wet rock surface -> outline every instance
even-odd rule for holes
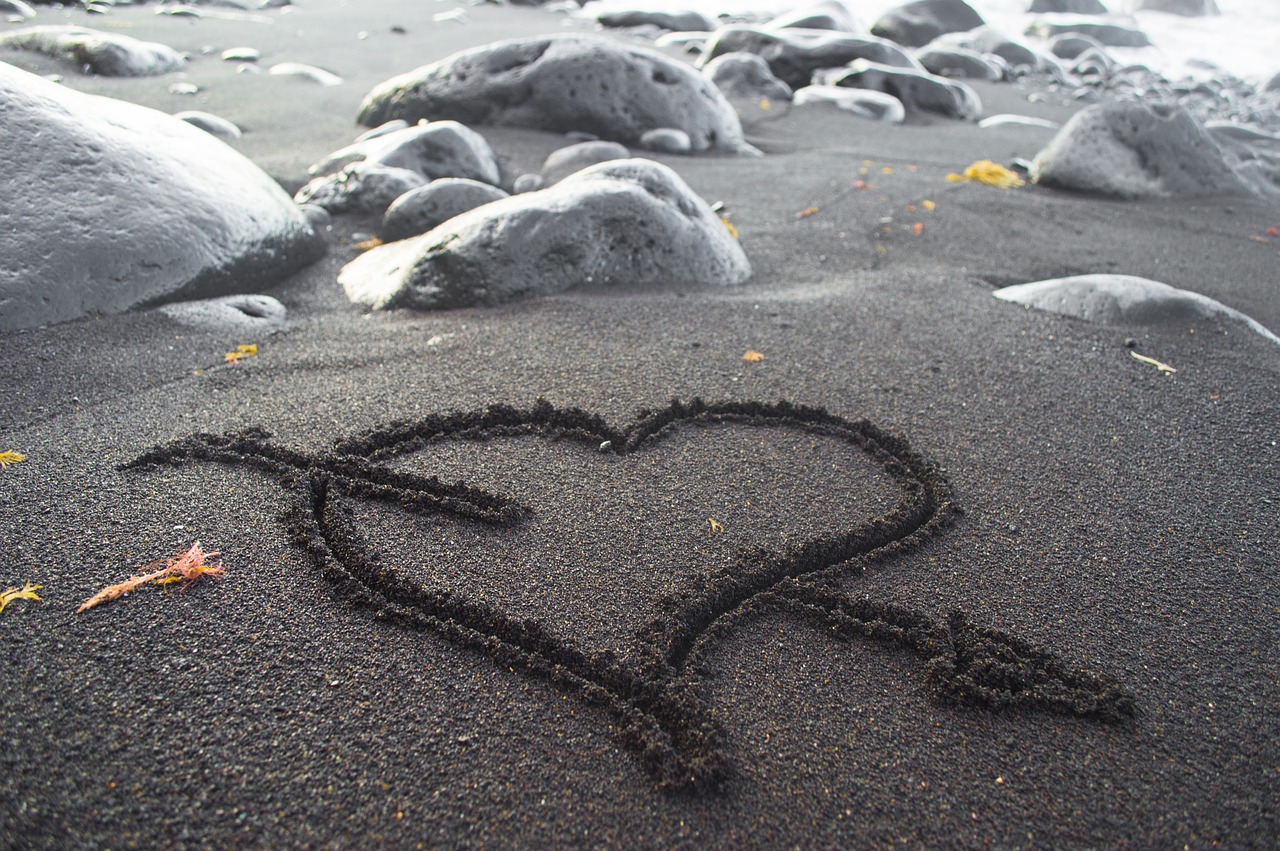
[[[279,185],[241,155],[207,133],[169,115],[120,101],[77,93],[0,62],[0,87],[7,92],[0,104],[0,148],[25,154],[8,162],[9,177],[0,188],[0,255],[6,259],[0,273],[0,328],[21,328],[127,310],[148,303],[267,288],[323,254],[325,245]]]

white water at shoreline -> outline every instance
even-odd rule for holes
[[[1186,65],[1188,60],[1207,60],[1233,75],[1260,82],[1280,71],[1280,0],[1218,0],[1221,16],[1190,18],[1150,11],[1111,15],[1120,23],[1129,23],[1147,32],[1155,46],[1138,49],[1110,48],[1109,52],[1120,62],[1144,64],[1173,78],[1191,75]],[[775,13],[811,5],[807,0],[594,0],[583,9],[587,14],[603,9],[638,9],[672,11],[698,10],[706,14]],[[969,4],[990,24],[1013,38],[1034,39],[1023,35],[1028,25],[1040,16],[1025,13],[1032,0],[968,0]],[[845,0],[845,5],[866,28],[884,11],[902,4],[904,0]],[[1137,0],[1102,0],[1109,10],[1122,13],[1136,4]]]

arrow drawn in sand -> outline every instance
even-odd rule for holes
[[[497,405],[480,412],[431,416],[418,422],[392,425],[337,444],[329,454],[309,455],[280,447],[261,429],[220,436],[202,434],[150,451],[122,469],[142,468],[202,461],[251,466],[277,473],[293,498],[284,520],[293,539],[348,600],[373,609],[379,617],[477,649],[501,664],[543,678],[614,715],[622,737],[660,784],[672,788],[714,787],[726,768],[722,730],[696,684],[694,662],[728,632],[768,611],[783,611],[839,635],[897,645],[918,655],[936,695],[944,701],[995,708],[1014,706],[1111,721],[1133,714],[1133,697],[1112,679],[1067,667],[1048,652],[1011,635],[973,624],[959,611],[942,618],[845,592],[838,583],[872,564],[885,565],[944,528],[956,512],[948,482],[903,441],[864,421],[849,421],[818,409],[787,404],[737,403],[708,404],[695,400],[644,414],[625,431],[612,428],[598,416],[541,402],[528,411]],[[609,650],[590,651],[531,618],[517,619],[485,600],[427,585],[379,561],[358,528],[351,506],[360,500],[388,504],[415,515],[448,515],[499,534],[528,520],[531,509],[502,494],[391,469],[380,461],[422,452],[449,440],[481,441],[520,435],[577,443],[621,456],[656,451],[675,430],[692,425],[740,424],[791,429],[848,443],[881,468],[899,488],[903,498],[886,514],[778,553],[759,550],[739,555],[729,570],[694,569],[675,592],[658,599],[655,613],[636,635],[637,654],[625,661]]]

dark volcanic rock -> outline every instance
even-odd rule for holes
[[[496,185],[501,179],[499,167],[493,150],[482,135],[455,121],[421,122],[401,129],[391,129],[373,136],[367,135],[353,144],[331,154],[308,169],[310,174],[319,176],[333,173],[354,162],[411,170],[428,179],[455,177],[477,180]]]
[[[0,150],[8,151],[6,179],[0,185],[0,328],[15,329],[122,311],[147,303],[218,295],[267,288],[323,254],[325,245],[279,185],[241,155],[207,133],[169,115],[121,101],[81,94],[0,62]]]
[[[397,198],[386,211],[380,232],[383,242],[392,242],[423,234],[449,219],[480,206],[509,196],[506,192],[489,184],[461,178],[443,178],[413,190]]]
[[[1164,197],[1240,193],[1246,189],[1214,139],[1185,109],[1177,106],[1136,103],[1103,103],[1087,108],[1076,114],[1035,158],[1031,170],[1032,180],[1044,185],[1119,198]]]
[[[970,50],[983,54],[992,54],[1004,60],[1012,68],[1027,68],[1043,70],[1056,64],[1051,58],[1022,42],[1012,39],[993,27],[984,25],[968,31],[944,34],[933,41],[926,48],[950,49],[957,47]]]
[[[563,35],[509,40],[465,51],[382,83],[365,97],[358,120],[369,127],[391,119],[450,118],[469,124],[496,124],[562,132],[579,131],[632,145],[649,129],[672,127],[688,133],[694,150],[748,151],[737,115],[711,82],[689,66],[653,50],[625,45],[597,36]]]
[[[126,36],[80,27],[60,25],[32,27],[0,33],[0,48],[5,48],[37,52],[73,63],[83,71],[104,76],[155,76],[185,68],[186,60],[180,53],[163,44],[141,41]]]
[[[945,77],[997,81],[1004,78],[1006,69],[1003,65],[986,58],[978,52],[962,48],[945,49],[936,47],[925,47],[916,53],[916,58],[929,73]]]
[[[856,34],[860,29],[857,22],[843,3],[832,0],[825,1],[785,12],[767,21],[763,27],[770,29],[800,28],[809,29],[822,29]]]
[[[815,80],[821,84],[874,90],[891,95],[901,101],[907,112],[929,112],[963,120],[975,120],[981,111],[981,103],[976,91],[963,83],[945,79],[925,72],[879,65],[858,59],[845,68],[831,70],[817,74]]]
[[[297,204],[318,206],[331,213],[357,212],[383,214],[396,199],[408,192],[427,184],[428,180],[416,171],[360,161],[348,165],[336,172],[314,178],[295,193],[294,199]]]
[[[1215,16],[1221,14],[1216,0],[1140,0],[1137,9],[1164,12],[1188,17]]]
[[[530,296],[559,292],[581,284],[620,286],[660,283],[737,284],[749,277],[751,268],[740,246],[709,206],[689,189],[673,170],[654,161],[634,159],[601,163],[570,176],[553,187],[500,200],[455,217],[420,237],[380,246],[354,259],[338,277],[351,301],[376,309],[403,307],[431,309],[496,304]]]
[[[606,11],[598,14],[597,19],[601,25],[608,27],[624,27],[655,26],[663,29],[677,31],[710,31],[716,26],[710,19],[698,12],[690,11],[676,13],[666,12],[633,10],[635,11]]]
[[[793,89],[808,85],[815,71],[844,65],[856,59],[864,59],[884,65],[918,69],[922,66],[897,45],[880,38],[817,30],[786,30],[772,31],[746,26],[726,26],[716,30],[698,62],[702,67],[721,55],[737,52],[752,53],[763,57],[774,75]]]
[[[705,64],[702,70],[713,82],[737,112],[744,127],[786,115],[792,98],[792,88],[774,75],[763,57],[753,53],[735,52],[719,55]]]
[[[1152,45],[1150,39],[1142,30],[1108,21],[1080,16],[1048,16],[1038,20],[1028,28],[1028,32],[1046,40],[1059,35],[1069,33],[1089,36],[1105,46],[1120,47],[1144,47]]]
[[[985,24],[984,19],[963,0],[917,0],[885,12],[871,27],[872,34],[909,47],[922,47],[944,33],[966,31]]]

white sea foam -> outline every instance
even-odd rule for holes
[[[1138,49],[1111,48],[1111,53],[1122,62],[1144,64],[1173,78],[1189,76],[1188,60],[1207,61],[1236,76],[1259,81],[1280,71],[1280,0],[1218,0],[1221,16],[1190,18],[1150,11],[1130,12],[1139,0],[1102,0],[1120,22],[1132,22],[1149,35],[1155,46]],[[720,13],[775,13],[812,4],[804,0],[594,0],[583,9],[589,15],[600,9],[642,9],[671,11],[695,9],[709,15]],[[1026,13],[1031,0],[967,0],[989,24],[1011,36],[1019,37],[1038,16]],[[846,6],[864,26],[868,26],[885,10],[900,5],[906,0],[844,0]]]

